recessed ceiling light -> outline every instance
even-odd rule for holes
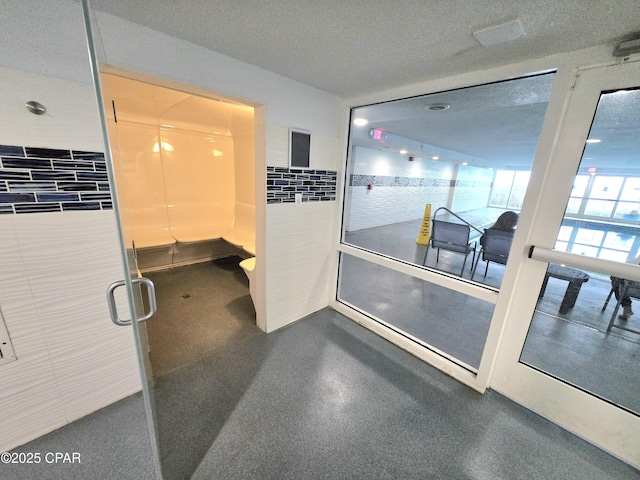
[[[588,139],[587,138],[586,143],[592,144],[599,143],[601,142],[601,139],[598,139],[594,138],[592,139]]]
[[[468,162],[462,162],[463,167],[464,166],[468,165]]]
[[[353,121],[354,125],[359,126],[363,126],[367,125],[368,121],[368,119],[363,117],[355,117]]]
[[[439,160],[439,156],[433,156],[432,159],[435,160]]]
[[[432,111],[441,111],[446,110],[450,108],[450,104],[441,103],[437,103],[435,104],[431,104],[426,106],[425,109]]]
[[[408,153],[409,152],[405,149],[401,149],[399,152],[400,154],[404,154],[403,155]]]

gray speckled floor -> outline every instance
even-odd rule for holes
[[[283,329],[269,335],[256,335],[220,356],[210,384],[202,377],[196,391],[217,393],[209,415],[215,418],[215,430],[209,448],[191,478],[198,479],[318,479],[326,478],[453,479],[639,479],[638,471],[496,393],[478,394],[328,308]],[[42,478],[92,479],[149,478],[145,419],[132,408],[138,398],[132,397],[22,447],[20,451],[80,449],[87,463],[69,466],[14,469],[2,465],[0,475],[3,480]],[[190,400],[195,405],[206,400],[194,395]],[[189,438],[182,438],[183,449],[189,450]],[[201,422],[212,422],[201,412]]]
[[[128,480],[151,479],[155,478],[155,470],[151,450],[147,423],[141,394],[137,394],[120,401],[13,450],[16,453],[41,453],[41,463],[23,464],[0,464],[0,480],[97,480],[108,479]],[[80,463],[51,463],[46,459],[56,459],[46,454],[63,453],[80,453]]]
[[[639,472],[494,392],[480,395],[336,313],[326,309],[284,330],[268,335],[269,347],[258,371],[194,475],[194,479],[230,478],[281,479],[336,478],[538,479],[542,478],[591,479],[638,478]]]

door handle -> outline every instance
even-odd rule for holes
[[[145,322],[154,316],[157,311],[157,307],[155,291],[155,286],[151,280],[143,277],[130,279],[133,285],[144,284],[147,288],[150,312],[145,315],[137,318],[137,322]],[[107,301],[109,308],[111,319],[113,323],[119,326],[126,326],[131,325],[131,320],[124,320],[119,318],[115,301],[114,293],[117,288],[125,285],[125,280],[120,280],[110,285],[107,290]]]

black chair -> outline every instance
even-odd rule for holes
[[[506,265],[509,253],[512,243],[514,235],[514,231],[508,232],[490,228],[485,230],[481,243],[483,244],[478,259],[473,268],[471,279],[474,277],[478,264],[481,259],[486,262],[485,278],[488,272],[488,267],[490,262]]]
[[[423,265],[425,265],[427,257],[429,251],[429,247],[437,248],[436,264],[439,260],[440,248],[465,255],[460,276],[462,276],[469,253],[473,252],[472,265],[475,259],[476,246],[474,241],[470,241],[470,226],[465,224],[443,221],[434,219],[432,222],[432,227],[430,239],[424,256]]]
[[[619,292],[618,299],[606,331],[609,334],[611,330],[614,327],[629,331],[636,333],[640,333],[639,331],[614,324],[616,317],[619,310],[622,299],[626,296],[633,298],[640,299],[640,282],[627,280],[625,280],[619,284]],[[601,310],[602,312],[606,309],[611,298],[615,291],[616,286],[612,286],[608,296]]]

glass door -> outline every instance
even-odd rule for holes
[[[258,332],[247,286],[240,268],[239,248],[233,246],[234,240],[248,247],[255,220],[254,108],[194,87],[115,68],[104,58],[94,55],[94,78],[98,94],[108,157],[110,181],[115,188],[114,209],[118,215],[124,264],[132,276],[113,288],[128,293],[130,318],[138,318],[133,324],[144,386],[151,435],[155,442],[158,475],[166,479],[190,478],[210,449],[232,408],[232,399],[244,391],[227,388],[225,361],[236,340]],[[154,318],[149,315],[154,309],[153,284],[141,275],[141,271],[157,285],[159,309]],[[247,308],[236,314],[228,305],[236,301]],[[104,51],[99,44],[93,50]],[[88,14],[88,28],[93,25]]]
[[[530,408],[637,467],[640,463],[640,373],[638,365],[640,346],[639,300],[640,292],[640,175],[640,64],[636,62],[582,71],[578,75],[549,162],[533,173],[543,178],[527,241],[528,258],[521,264],[492,383],[499,390]]]
[[[113,209],[117,218],[118,237],[120,241],[124,278],[113,283],[106,292],[113,322],[125,328],[132,328],[135,341],[139,367],[141,376],[143,395],[152,451],[157,478],[163,478],[157,429],[155,401],[146,327],[145,322],[152,317],[156,310],[154,284],[142,276],[138,269],[129,210],[121,208],[121,200],[126,197],[128,190],[127,185],[116,181],[116,174],[113,161],[114,153],[121,149],[118,131],[114,122],[109,122],[108,106],[103,100],[99,64],[105,59],[99,59],[98,52],[104,52],[99,41],[99,36],[94,31],[96,23],[88,0],[82,0],[82,4],[92,73],[105,147],[106,170],[113,193],[112,197]]]

